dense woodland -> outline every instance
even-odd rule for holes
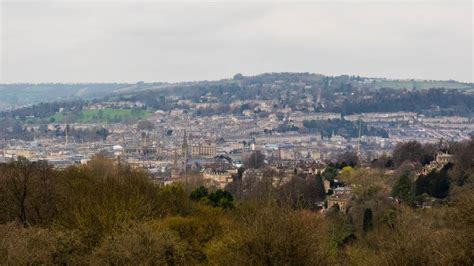
[[[1,263],[7,265],[30,264],[169,265],[209,264],[214,265],[324,265],[332,264],[375,265],[473,265],[474,259],[474,139],[464,143],[452,143],[448,145],[422,145],[414,141],[398,145],[391,157],[383,157],[373,161],[370,167],[361,167],[356,157],[349,153],[342,155],[337,163],[332,163],[322,175],[300,176],[297,171],[289,184],[275,189],[267,179],[243,179],[241,170],[226,190],[209,189],[190,183],[163,185],[154,184],[146,172],[132,169],[121,163],[98,157],[86,165],[55,170],[45,162],[30,162],[24,159],[0,166],[0,251]],[[322,177],[331,180],[337,179],[353,188],[354,195],[346,214],[335,207],[323,214],[313,208],[312,202],[326,196],[320,193]],[[449,150],[455,157],[454,163],[441,171],[418,177],[414,173],[441,151]],[[245,168],[265,168],[262,154],[256,154],[246,163]],[[429,198],[436,202],[431,208],[421,208],[419,203]],[[264,176],[271,178],[280,173],[268,172]]]

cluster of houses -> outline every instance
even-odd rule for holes
[[[449,163],[453,163],[454,162],[454,158],[452,154],[448,154],[446,151],[445,153],[439,152],[436,156],[435,160],[431,161],[430,164],[425,165],[422,169],[420,173],[422,175],[426,175],[431,172],[434,171],[440,171],[443,167]]]

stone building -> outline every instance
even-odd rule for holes
[[[441,170],[443,167],[449,163],[453,163],[454,161],[454,156],[451,154],[439,152],[436,156],[436,159],[430,162],[430,164],[424,166],[420,174],[425,175],[429,173],[434,170],[437,171]]]
[[[330,208],[336,205],[336,203],[339,207],[340,212],[345,212],[347,211],[347,207],[352,197],[352,189],[349,187],[339,187],[334,189],[334,194],[328,197],[327,202],[328,202],[328,206],[326,207]]]
[[[191,156],[194,158],[198,158],[202,157],[207,158],[214,158],[216,155],[217,151],[216,144],[209,141],[205,141],[201,143],[192,144],[191,147]]]
[[[212,185],[214,185],[222,189],[228,184],[232,182],[233,181],[232,174],[232,173],[226,170],[208,168],[203,171],[203,179],[208,182]]]

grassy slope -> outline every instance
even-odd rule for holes
[[[148,117],[151,114],[143,110],[135,109],[117,109],[107,108],[103,110],[84,110],[80,113],[79,118],[79,122],[83,123],[98,122],[108,122],[106,123],[119,122],[124,120],[133,119],[143,119]]]
[[[426,89],[435,88],[458,89],[471,89],[474,87],[468,84],[451,81],[410,81],[385,80],[381,81],[375,81],[375,88],[384,88],[405,89],[403,88],[410,89]]]

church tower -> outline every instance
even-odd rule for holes
[[[180,169],[178,167],[178,153],[176,148],[174,151],[174,161],[173,166],[171,170],[171,179],[174,180],[178,179],[180,176]]]

